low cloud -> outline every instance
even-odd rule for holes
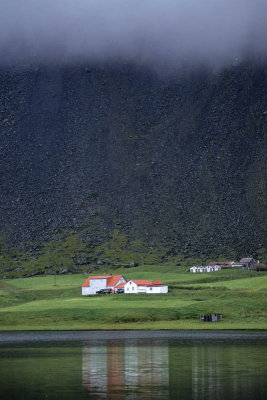
[[[120,58],[145,63],[176,65],[181,62],[193,63],[224,64],[240,59],[246,55],[266,57],[267,51],[266,39],[267,35],[267,0],[55,0],[1,0],[0,7],[0,63],[15,63],[23,61],[52,62],[62,63],[100,61]]]

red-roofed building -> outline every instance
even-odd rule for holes
[[[244,265],[243,269],[251,269],[256,270],[257,266],[257,261],[255,259],[251,258],[242,258],[240,261],[240,263]]]
[[[217,266],[219,266],[221,269],[226,268],[232,268],[234,266],[235,262],[233,261],[226,261],[222,262],[213,262],[209,263],[209,266],[213,267],[213,268]]]
[[[116,289],[119,285],[124,283],[125,285],[126,281],[125,278],[121,275],[104,275],[102,276],[89,276],[82,285],[82,295],[89,295],[96,294],[97,291],[101,289],[112,289],[116,292]]]
[[[161,281],[157,280],[153,282],[149,280],[128,280],[124,287],[124,293],[128,294],[133,293],[167,293],[168,291],[168,286],[164,285]]]

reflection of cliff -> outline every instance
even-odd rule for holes
[[[209,399],[213,399],[217,398],[221,391],[221,367],[222,363],[221,358],[221,350],[217,347],[212,347],[198,346],[192,348],[192,398],[195,400],[203,399],[204,398]]]
[[[169,361],[170,377],[170,386],[169,391],[171,399],[179,398],[197,400],[211,400],[240,399],[245,400],[266,398],[263,394],[267,390],[266,379],[266,349],[257,346],[215,345],[199,345],[189,346],[174,346],[170,347],[170,357]]]
[[[241,398],[244,399],[261,398],[256,396],[258,396],[264,380],[262,368],[254,368],[253,364],[249,358],[249,352],[246,347],[226,346],[197,346],[192,349],[192,396],[193,400],[210,399],[224,400],[226,398],[237,399]],[[255,347],[254,351],[259,353],[259,348]],[[258,355],[262,358],[262,355]]]
[[[133,400],[138,399],[144,399],[223,400],[227,399],[258,400],[264,400],[267,389],[266,370],[267,350],[266,346],[252,345],[204,344],[182,344],[177,342],[152,340],[146,344],[142,340],[120,341],[109,340],[98,346],[94,344],[83,347],[82,364],[82,377],[83,385],[87,390],[90,398],[99,399]]]
[[[158,346],[157,344],[150,346],[144,346],[138,341],[126,346],[117,346],[111,341],[107,341],[105,346],[89,346],[83,348],[83,361],[82,366],[83,384],[87,389],[89,393],[99,398],[111,398],[122,399],[126,398],[133,399],[142,397],[142,399],[168,398],[169,374],[169,359],[168,346]]]

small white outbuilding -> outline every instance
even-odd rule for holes
[[[217,265],[214,265],[213,268],[214,271],[218,271],[221,270],[221,266]]]
[[[156,280],[158,281],[153,282],[148,280],[130,280],[125,284],[124,288],[124,292],[125,294],[138,293],[157,294],[155,293],[168,293],[168,286],[163,284],[161,283],[163,282]]]
[[[209,265],[205,267],[205,272],[213,272],[214,270],[215,269],[211,266]]]

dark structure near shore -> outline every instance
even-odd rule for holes
[[[207,322],[217,322],[222,319],[223,315],[221,314],[204,314],[200,316],[200,321]]]

